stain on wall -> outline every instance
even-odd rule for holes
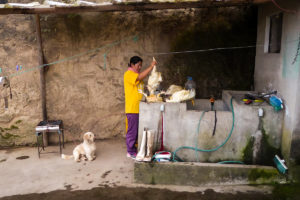
[[[300,63],[300,36],[299,34],[299,39],[291,40],[291,38],[296,38],[294,37],[287,37],[285,44],[286,45],[283,57],[282,78],[290,78],[297,79],[299,75]]]

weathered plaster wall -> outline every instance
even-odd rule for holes
[[[47,63],[58,62],[46,68],[47,107],[49,119],[62,119],[64,123],[66,140],[71,141],[81,139],[80,134],[87,131],[93,131],[97,138],[106,138],[125,134],[124,96],[123,87],[123,74],[127,68],[127,64],[131,56],[138,55],[144,59],[144,68],[148,65],[154,55],[158,61],[158,69],[163,72],[165,80],[165,86],[176,83],[183,84],[187,75],[195,73],[195,79],[199,87],[198,95],[207,95],[211,93],[202,91],[210,91],[217,96],[224,86],[215,82],[202,81],[206,75],[214,80],[222,79],[224,83],[230,82],[226,87],[236,89],[240,84],[243,89],[251,87],[251,79],[245,87],[245,79],[235,78],[239,75],[249,77],[249,72],[253,70],[253,65],[248,63],[237,65],[239,69],[231,73],[232,68],[226,68],[233,58],[229,56],[227,64],[222,64],[224,60],[215,59],[213,63],[205,64],[199,68],[201,61],[208,63],[216,54],[211,53],[209,57],[199,55],[200,61],[196,57],[181,57],[182,61],[179,65],[171,61],[175,58],[170,55],[157,55],[152,52],[165,52],[228,46],[232,46],[230,41],[242,40],[242,38],[255,39],[255,35],[249,35],[254,26],[250,26],[246,22],[255,20],[255,9],[249,8],[225,8],[223,9],[209,9],[169,10],[146,12],[93,13],[60,15],[41,15],[41,25],[45,59]],[[39,70],[37,69],[10,78],[12,87],[13,99],[9,101],[9,110],[4,110],[3,100],[0,104],[0,126],[9,130],[3,130],[0,142],[1,146],[28,144],[35,143],[34,127],[42,119],[39,86]],[[22,72],[38,66],[37,48],[35,31],[34,16],[11,15],[7,16],[0,16],[0,61],[3,75],[16,73],[16,65],[22,65]],[[248,53],[239,55],[237,50],[234,60],[240,62],[250,58]],[[198,38],[199,28],[208,27],[201,32],[202,36]],[[230,33],[235,34],[235,38],[226,38]],[[105,47],[93,52],[88,51],[99,47]],[[51,141],[56,140],[55,134],[51,134]],[[88,53],[76,57],[72,57],[84,52]],[[213,31],[214,36],[209,38],[209,33]],[[217,67],[216,74],[211,66]],[[205,41],[205,45],[200,45],[201,41]],[[185,69],[190,69],[189,73],[185,73]],[[189,62],[192,58],[196,63]],[[195,37],[199,39],[194,44]],[[18,129],[10,126],[17,125]],[[222,34],[226,29],[226,34]],[[124,41],[124,37],[129,39]]]
[[[23,144],[32,143],[35,139],[33,130],[35,125],[41,117],[40,113],[41,107],[39,91],[39,71],[33,71],[20,76],[15,76],[10,79],[12,87],[12,95],[13,99],[8,101],[8,110],[4,110],[4,100],[1,98],[0,105],[0,124],[1,128],[0,145],[3,146],[15,144]],[[35,31],[34,25],[31,16],[24,16],[20,15],[18,16],[0,16],[0,38],[1,36],[0,45],[0,63],[2,71],[1,76],[16,73],[16,64],[22,65],[25,68],[38,65]]]
[[[282,148],[283,154],[287,159],[290,155],[292,143],[299,143],[299,126],[299,107],[298,103],[299,95],[299,77],[300,61],[299,54],[296,58],[300,37],[300,26],[299,22],[300,18],[300,2],[295,0],[291,1],[277,1],[280,5],[287,9],[296,11],[296,13],[291,13],[283,12],[283,27],[281,47],[281,52],[277,54],[269,53],[264,53],[264,49],[266,30],[266,20],[268,16],[281,12],[281,11],[272,4],[268,4],[260,6],[258,14],[258,24],[257,41],[255,75],[255,90],[262,91],[268,89],[276,89],[284,100],[285,106],[285,116],[282,143]],[[296,146],[292,144],[292,149],[296,149]],[[299,157],[299,149],[297,154]],[[294,155],[296,155],[294,150]]]

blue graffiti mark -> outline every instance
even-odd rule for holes
[[[140,39],[139,38],[138,35],[137,35],[133,37],[133,41],[136,42]]]
[[[22,65],[16,65],[16,69],[17,71],[22,70]]]

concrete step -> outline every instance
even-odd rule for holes
[[[135,162],[134,171],[134,179],[136,183],[151,184],[178,185],[200,186],[205,185],[224,185],[259,184],[282,183],[286,182],[285,177],[279,174],[276,168],[268,166],[247,165],[233,164],[200,163],[196,163],[186,162],[182,163],[177,162],[163,163],[149,163]]]

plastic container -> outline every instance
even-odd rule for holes
[[[269,100],[271,105],[274,107],[275,111],[279,111],[279,110],[283,109],[283,103],[281,99],[276,96],[271,96]]]
[[[156,152],[154,156],[153,156],[155,160],[155,161],[160,162],[170,162],[171,160],[171,156],[172,156],[171,152],[161,151],[157,152]]]
[[[193,77],[188,76],[187,78],[187,82],[185,84],[185,89],[188,90],[196,89],[196,85],[192,78]]]

